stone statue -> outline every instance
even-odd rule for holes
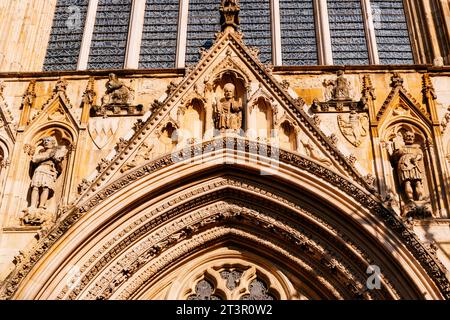
[[[39,225],[44,222],[43,214],[46,210],[48,200],[51,195],[51,192],[54,192],[57,178],[61,172],[61,167],[60,165],[67,153],[67,149],[64,147],[58,146],[56,139],[51,136],[43,138],[42,147],[38,147],[31,161],[36,165],[31,182],[31,202],[29,208],[25,210],[26,215],[23,220],[25,224]]]
[[[350,94],[349,91],[349,85],[348,81],[344,78],[344,73],[341,69],[337,74],[337,77],[333,91],[333,98],[337,100],[344,100],[349,99]]]
[[[221,3],[219,10],[221,14],[221,21],[222,31],[224,31],[228,28],[231,28],[236,31],[240,23],[239,18],[240,7],[238,1],[236,0],[222,0]]]
[[[127,115],[135,116],[143,114],[143,104],[134,105],[132,104],[134,99],[134,90],[118,79],[117,75],[110,73],[109,75],[109,79],[106,83],[106,91],[104,95],[101,99],[101,106],[93,105],[91,108],[91,117],[102,116],[105,118],[109,116],[129,116]],[[83,98],[88,102],[94,99],[95,93],[91,87],[85,93]]]
[[[235,86],[231,83],[226,83],[223,89],[224,91],[224,97],[219,100],[215,105],[215,113],[216,123],[217,129],[223,131],[227,129],[237,130],[241,129],[242,125],[242,103],[235,98]]]
[[[341,101],[344,100],[350,100],[350,85],[348,81],[344,76],[344,72],[340,69],[337,73],[337,77],[336,80],[332,80],[324,81],[325,88],[326,87],[332,87],[330,92],[332,101],[333,100]]]
[[[419,217],[427,217],[432,215],[432,210],[427,200],[426,202],[423,181],[425,178],[424,173],[421,168],[420,164],[424,156],[420,145],[415,143],[415,133],[411,131],[406,131],[402,135],[400,132],[393,142],[394,148],[392,155],[397,176],[400,188],[404,195],[405,199],[405,206],[403,210],[403,215]]]
[[[418,144],[414,144],[415,138],[414,132],[410,131],[403,132],[403,144],[400,139],[394,142],[394,151],[393,155],[397,165],[397,172],[399,183],[403,190],[408,201],[415,200],[419,201],[423,199],[423,187],[422,183],[423,175],[418,163],[422,160],[423,156],[421,148]]]
[[[106,85],[106,94],[102,98],[102,105],[109,105],[113,104],[124,105],[129,103],[131,96],[131,91],[123,82],[118,79],[117,75],[111,73],[109,75],[109,79]]]

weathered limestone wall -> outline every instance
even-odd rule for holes
[[[46,53],[47,45],[50,34],[54,12],[57,0],[0,0],[0,33],[1,37],[0,48],[0,71],[4,72],[35,71],[41,71]]]

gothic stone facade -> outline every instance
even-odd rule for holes
[[[196,65],[184,69],[6,73],[0,75],[0,295],[4,299],[428,299],[450,299],[450,289],[450,113],[450,66],[434,67],[430,65],[351,67],[323,66],[288,69],[260,63],[258,51],[246,46],[233,18],[233,1],[227,1],[221,15],[231,15]],[[29,63],[42,64],[43,54],[36,45],[32,54],[20,49]],[[43,16],[39,28],[50,28]]]

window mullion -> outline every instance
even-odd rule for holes
[[[180,0],[178,28],[177,43],[176,56],[176,60],[175,64],[176,68],[185,68],[186,54],[187,32],[188,25],[189,5],[189,0]]]
[[[316,23],[317,35],[318,61],[320,65],[332,65],[333,61],[331,41],[329,22],[327,4],[327,0],[314,0],[314,7]]]
[[[139,69],[139,63],[140,53],[142,38],[144,22],[146,0],[133,0],[130,18],[130,23],[127,44],[125,58],[124,69]]]
[[[279,0],[271,0],[271,14],[272,34],[273,60],[273,64],[277,66],[282,66],[281,36],[280,17],[280,9]]]
[[[369,62],[371,64],[380,64],[376,39],[375,32],[373,16],[371,7],[370,0],[361,0],[361,5],[364,18],[364,24],[368,48]]]
[[[85,70],[87,69],[90,50],[94,29],[97,11],[98,5],[98,0],[90,0],[89,3],[88,8],[85,25],[83,35],[80,52],[78,60],[77,69],[80,70]]]

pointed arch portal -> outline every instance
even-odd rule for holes
[[[211,151],[204,146],[189,146],[190,157],[178,158],[173,155],[167,155],[128,172],[75,206],[49,234],[37,242],[30,254],[22,257],[15,272],[7,280],[10,297],[25,299],[183,299],[195,296],[196,285],[202,281],[211,285],[210,294],[222,298],[244,298],[229,288],[229,274],[241,274],[233,283],[249,295],[249,286],[258,282],[265,295],[278,299],[440,299],[445,293],[437,280],[440,270],[434,259],[395,215],[381,206],[373,196],[346,178],[330,171],[314,161],[280,149],[276,167],[267,165],[270,157],[261,155],[251,161],[250,142],[236,137],[233,148],[226,144],[226,138],[220,138],[222,148]],[[258,144],[257,149],[266,148],[268,156],[276,153],[271,147]],[[367,284],[375,285],[373,271],[378,272],[379,290]]]

